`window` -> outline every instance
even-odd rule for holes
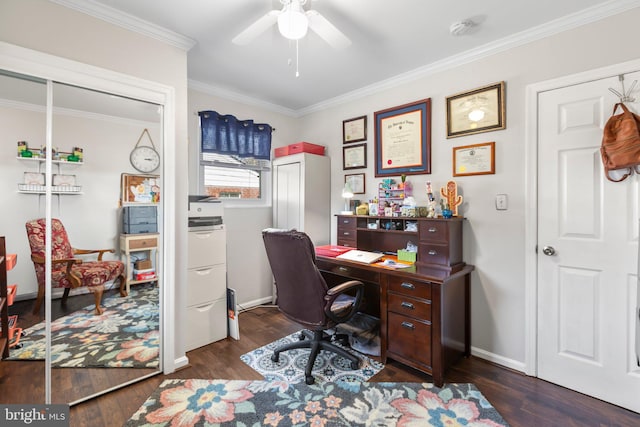
[[[261,199],[263,194],[261,182],[262,182],[263,172],[268,170],[269,161],[250,158],[246,157],[242,158],[232,155],[209,153],[201,153],[201,163],[203,182],[203,189],[205,194],[223,199],[245,199],[252,200]]]

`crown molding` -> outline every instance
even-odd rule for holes
[[[190,79],[188,81],[188,88],[206,94],[220,97],[225,99],[242,103],[246,105],[250,105],[262,108],[288,116],[296,118],[301,115],[295,110],[284,107],[236,92],[230,90],[219,86],[213,85]]]
[[[97,18],[131,31],[139,33],[181,49],[188,52],[197,42],[190,38],[160,26],[92,0],[49,0],[49,1]]]
[[[478,47],[410,71],[321,102],[295,111],[298,117],[320,111],[362,98],[410,82],[475,61],[511,49],[594,22],[619,14],[634,8],[640,7],[640,0],[616,0],[592,7],[563,17]]]

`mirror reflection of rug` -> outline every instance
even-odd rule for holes
[[[216,380],[196,379],[174,379],[164,381],[130,419],[125,423],[124,427],[143,426],[147,427],[166,426],[180,427],[195,426],[346,426],[453,426],[508,427],[504,419],[473,384],[446,384],[440,389],[429,383],[360,383],[330,382],[312,385],[262,381]]]
[[[245,354],[240,357],[242,361],[265,377],[266,381],[304,382],[305,378],[304,372],[310,351],[309,349],[294,349],[280,353],[278,363],[272,361],[271,357],[274,349],[284,344],[299,341],[300,331],[290,335]],[[364,382],[380,371],[385,365],[353,350],[345,347],[345,349],[361,359],[360,368],[353,371],[349,366],[351,362],[336,354],[322,350],[316,358],[312,372],[316,382],[339,381],[353,381]]]
[[[159,364],[159,321],[158,288],[153,284],[133,286],[129,296],[124,298],[117,294],[104,299],[103,304],[105,309],[103,315],[94,315],[94,304],[83,309],[53,321],[51,325],[52,336],[51,345],[52,367],[79,367],[88,368],[115,367],[138,368],[157,368]],[[42,322],[24,330],[25,335],[21,340],[22,348],[10,350],[10,360],[45,360],[45,324]]]

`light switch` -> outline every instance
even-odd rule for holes
[[[507,210],[508,208],[508,202],[507,195],[505,194],[497,194],[496,197],[496,209],[499,210]]]

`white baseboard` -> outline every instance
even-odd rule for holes
[[[272,302],[272,296],[267,296],[269,297],[265,297],[258,299],[246,302],[239,303],[237,304],[239,312],[240,311],[241,311],[249,309],[260,305],[267,304],[271,304]]]
[[[182,368],[189,365],[189,358],[185,355],[174,360],[174,371]],[[167,374],[172,372],[163,372]]]
[[[471,349],[471,354],[474,356],[491,362],[526,374],[526,367],[524,362],[522,362],[491,353],[485,350],[473,347]]]

